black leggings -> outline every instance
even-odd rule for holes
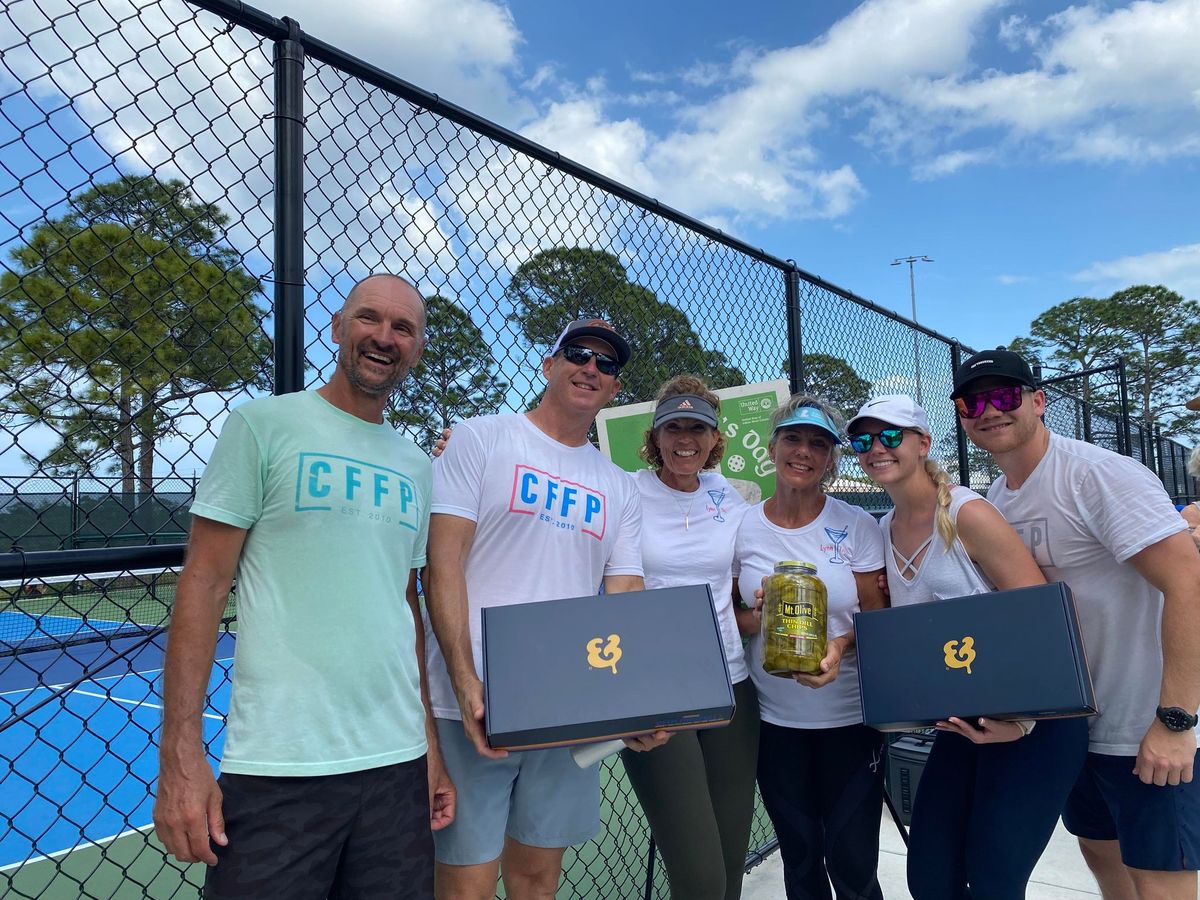
[[[914,900],[1021,900],[1030,875],[1049,840],[1069,794],[1087,758],[1088,720],[1080,718],[1039,722],[1028,736],[1009,743],[978,745],[959,735],[939,732],[920,780],[914,805],[908,856],[908,883]]]
[[[737,712],[727,727],[676,733],[666,745],[647,752],[622,751],[626,771],[649,821],[655,841],[662,856],[674,900],[737,900],[740,896],[754,807],[754,790],[759,720],[757,694],[749,677],[733,686]]]
[[[762,722],[757,775],[763,801],[778,835],[787,900],[827,900],[831,898],[830,881],[839,900],[883,900],[877,877],[878,853],[883,790],[882,734],[863,725],[818,729],[789,728]]]

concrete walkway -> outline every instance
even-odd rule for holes
[[[1066,832],[1060,824],[1032,876],[1026,896],[1028,900],[1089,900],[1099,896],[1099,891],[1079,852],[1075,838]],[[904,845],[895,826],[885,810],[882,823],[879,876],[885,900],[912,900],[907,888],[905,872],[906,858]],[[778,852],[746,875],[742,895],[743,900],[784,900],[782,868]]]

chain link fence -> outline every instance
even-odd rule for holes
[[[583,168],[249,7],[224,0],[11,0],[0,13],[0,444],[0,469],[29,473],[0,478],[0,759],[4,760],[0,884],[13,897],[186,897],[198,894],[201,874],[166,857],[149,827],[156,762],[163,642],[194,488],[229,409],[254,396],[315,386],[328,378],[335,357],[329,322],[355,280],[377,270],[403,273],[429,298],[429,343],[423,361],[395,398],[390,421],[426,448],[443,427],[472,415],[530,408],[539,398],[539,360],[566,320],[601,314],[628,335],[636,351],[617,402],[647,401],[668,376],[692,370],[718,387],[786,377],[852,412],[874,391],[918,394],[930,412],[937,453],[963,482],[984,490],[996,472],[963,440],[949,399],[954,365],[971,350]],[[604,766],[604,827],[599,839],[568,851],[565,897],[667,897],[644,818],[617,762]],[[1083,403],[1070,385],[1056,385],[1048,415],[1054,429],[1130,453],[1155,468],[1176,497],[1196,497],[1181,447],[1130,425],[1121,411]],[[209,753],[220,757],[237,614],[229,598],[204,720]],[[868,508],[884,509],[885,497],[848,458],[834,491]],[[751,866],[775,847],[761,806],[752,831]]]

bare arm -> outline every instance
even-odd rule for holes
[[[1200,703],[1200,554],[1187,532],[1178,532],[1144,549],[1129,559],[1137,572],[1164,595],[1162,623],[1163,672],[1159,700],[1159,705],[1180,707],[1193,714]],[[1142,740],[1134,770],[1144,783],[1160,785],[1192,781],[1196,744],[1194,731],[1172,732],[1156,718]]]
[[[185,564],[176,589],[164,666],[164,709],[160,751],[160,772],[153,817],[159,839],[182,862],[202,861],[213,866],[217,861],[208,841],[226,846],[221,794],[205,754],[202,736],[202,717],[220,620],[227,602],[247,530],[193,516]]]
[[[414,620],[415,650],[419,673],[422,704],[425,712],[425,726],[428,748],[427,759],[431,830],[440,830],[453,822],[456,805],[456,790],[443,764],[435,724],[433,719],[428,688],[424,628],[419,606],[416,571],[412,571],[406,590],[406,599]]]
[[[482,756],[499,759],[507,755],[506,751],[492,749],[487,745],[484,727],[484,700],[483,685],[477,674],[474,661],[469,622],[470,611],[465,576],[466,559],[473,542],[476,526],[470,519],[435,512],[431,515],[428,548],[427,608],[434,632],[444,657],[460,708],[464,731]]]
[[[645,590],[643,576],[637,575],[610,575],[603,578],[604,589],[606,593],[616,593]]]
[[[985,502],[974,501],[966,503],[960,508],[957,518],[959,536],[970,558],[980,567],[991,582],[1001,591],[1044,584],[1047,580],[1019,536],[995,507]]]
[[[733,608],[739,632],[742,637],[750,637],[759,633],[761,629],[761,622],[763,599],[762,590],[755,592],[754,606],[742,608],[738,580],[735,576],[732,583]]]

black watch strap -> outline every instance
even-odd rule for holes
[[[1178,707],[1166,707],[1158,706],[1156,710],[1156,717],[1169,729],[1176,732],[1184,732],[1195,728],[1200,718],[1196,715],[1188,713],[1185,709]]]

